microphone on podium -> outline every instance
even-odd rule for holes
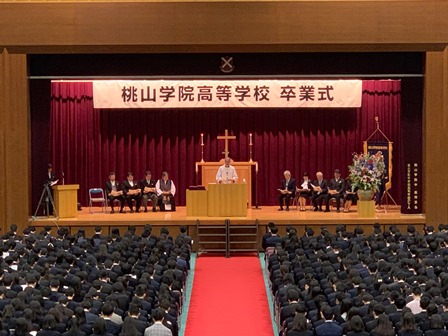
[[[65,174],[64,176],[64,172],[61,173],[62,177],[62,185],[65,185],[64,178]]]

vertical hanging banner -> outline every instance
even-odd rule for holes
[[[384,190],[387,191],[392,188],[392,172],[393,174],[392,156],[393,142],[365,141],[364,144],[364,153],[367,154],[373,155],[380,151],[384,158],[385,169],[384,170],[385,174],[384,175]]]
[[[259,108],[361,108],[362,92],[362,80],[356,80],[159,80],[135,81],[107,80],[105,81],[93,81],[93,90],[94,108],[110,109],[115,108],[241,108],[246,107]]]

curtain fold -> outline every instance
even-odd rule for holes
[[[253,133],[253,160],[259,162],[258,187],[258,204],[263,205],[276,205],[277,195],[276,191],[284,170],[289,169],[298,180],[306,169],[314,179],[316,171],[323,171],[325,179],[330,179],[336,167],[346,176],[353,152],[361,152],[363,143],[376,128],[375,116],[379,118],[381,128],[394,144],[393,159],[394,170],[392,194],[395,199],[401,199],[401,157],[400,142],[401,84],[399,80],[363,80],[362,108],[356,109],[190,109],[125,109],[121,110],[93,109],[92,83],[78,82],[68,83],[52,82],[51,113],[51,158],[56,170],[65,173],[65,183],[80,183],[79,199],[82,204],[87,204],[89,188],[104,187],[109,171],[116,171],[118,179],[123,180],[129,170],[133,171],[135,178],[142,179],[146,170],[151,169],[154,178],[159,178],[163,170],[167,170],[177,186],[177,204],[185,205],[185,191],[189,185],[200,184],[200,177],[195,174],[195,162],[201,160],[200,134],[204,132],[204,161],[219,161],[223,156],[224,143],[215,139],[227,129],[238,138],[229,142],[230,156],[236,161],[249,161],[249,134]]]

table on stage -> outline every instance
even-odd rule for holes
[[[78,206],[77,195],[77,190],[79,189],[79,185],[57,185],[53,187],[54,193],[54,201],[56,210],[59,218],[72,218],[77,217]]]
[[[186,206],[187,216],[204,216],[204,217],[208,216],[208,194],[207,190],[186,190]]]
[[[241,183],[237,183],[235,184],[208,184],[208,216],[213,217],[247,217],[247,184]]]

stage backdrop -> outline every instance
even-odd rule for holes
[[[86,206],[88,197],[88,189],[94,187],[104,187],[109,171],[116,171],[118,179],[123,180],[130,169],[137,179],[142,179],[146,169],[151,169],[154,178],[159,178],[162,171],[167,170],[177,186],[177,204],[185,205],[185,191],[188,186],[201,183],[195,172],[195,162],[200,160],[200,134],[204,133],[204,161],[217,161],[222,158],[223,142],[216,139],[226,129],[238,139],[230,141],[230,157],[236,161],[247,161],[249,157],[249,133],[253,134],[253,159],[259,162],[258,185],[258,205],[272,205],[277,203],[277,189],[286,168],[298,179],[305,170],[314,178],[316,171],[322,171],[326,180],[332,177],[334,169],[339,168],[345,178],[353,152],[363,152],[363,143],[375,128],[375,116],[379,117],[381,128],[394,143],[393,165],[394,169],[392,194],[395,199],[401,200],[402,179],[400,132],[401,92],[399,80],[363,80],[362,108],[323,109],[259,109],[255,108],[235,109],[93,109],[92,82],[52,82],[50,147],[52,163],[57,171],[65,173],[65,183],[80,183],[79,200]]]

